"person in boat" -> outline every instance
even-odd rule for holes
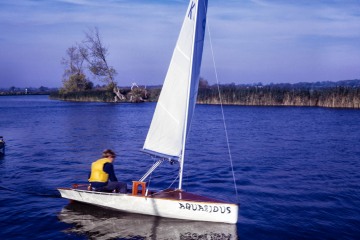
[[[92,190],[108,192],[114,192],[127,193],[127,184],[123,182],[119,182],[115,174],[114,169],[113,163],[116,157],[116,153],[109,149],[104,150],[101,158],[92,163],[91,167],[91,171],[89,175],[89,179],[88,179],[90,183],[89,190]]]

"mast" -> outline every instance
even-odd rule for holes
[[[183,136],[183,142],[182,147],[181,156],[179,160],[180,161],[179,176],[179,185],[178,189],[182,191],[183,172],[185,156],[186,144],[187,136],[188,124],[189,120],[188,115],[189,115],[190,95],[191,90],[190,92],[191,87],[189,87],[187,93],[187,97],[185,114],[185,118]],[[194,56],[194,50],[196,42],[196,31],[198,18],[199,6],[196,6],[195,22],[195,26],[193,30],[193,43],[191,55]],[[188,77],[189,75],[188,82],[189,86],[191,86],[192,77],[193,69],[193,63],[194,59],[192,56],[191,61],[191,68],[188,70],[190,71]]]

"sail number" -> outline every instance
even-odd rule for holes
[[[179,209],[187,210],[192,211],[201,211],[210,213],[214,213],[216,212],[224,214],[230,214],[231,212],[231,207],[219,206],[215,206],[204,204],[200,204],[184,203],[179,203]]]

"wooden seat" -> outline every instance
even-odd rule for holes
[[[146,182],[134,181],[133,180],[132,195],[138,195],[138,188],[140,185],[142,189],[141,194],[143,196],[145,196],[146,188]]]

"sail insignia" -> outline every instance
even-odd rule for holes
[[[188,15],[189,18],[192,19],[192,13],[194,6],[195,8],[195,3],[193,2],[192,1],[191,5]]]

